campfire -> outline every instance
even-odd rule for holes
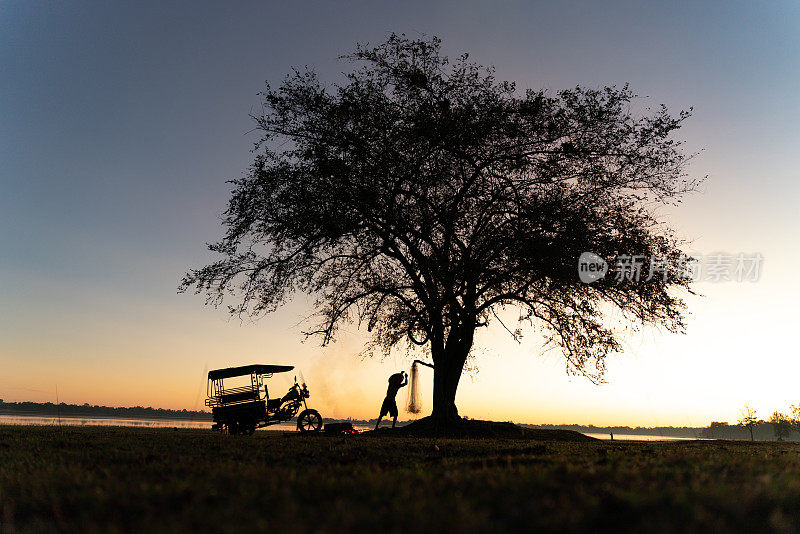
[[[358,430],[354,429],[351,423],[347,422],[341,423],[329,423],[324,425],[323,432],[327,434],[336,435],[349,435],[362,433]]]

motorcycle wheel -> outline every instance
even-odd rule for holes
[[[297,428],[302,433],[314,433],[319,432],[322,428],[322,418],[318,411],[311,409],[307,409],[299,414],[297,420]]]

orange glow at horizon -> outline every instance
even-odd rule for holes
[[[800,370],[800,364],[777,376],[769,369],[752,368],[759,353],[782,351],[780,336],[751,334],[791,330],[791,300],[762,295],[768,280],[749,284],[702,284],[707,296],[691,299],[688,334],[684,336],[647,331],[634,339],[627,339],[625,353],[608,357],[607,384],[593,385],[583,377],[568,377],[558,351],[542,353],[533,335],[516,344],[499,325],[479,332],[476,345],[478,373],[463,375],[456,400],[461,414],[469,417],[537,424],[578,424],[644,426],[704,426],[715,420],[735,422],[744,403],[756,407],[763,418],[800,400],[792,397],[792,379]],[[6,345],[0,358],[15,357],[0,381],[0,398],[7,400],[55,401],[56,386],[60,402],[117,406],[149,406],[176,409],[204,409],[206,374],[208,369],[253,363],[278,363],[295,365],[308,382],[312,394],[308,404],[322,411],[323,417],[368,419],[376,417],[389,374],[408,368],[414,356],[395,354],[385,359],[360,359],[361,334],[345,329],[337,343],[322,349],[314,339],[304,342],[296,324],[304,306],[296,303],[253,324],[227,320],[222,312],[205,309],[196,314],[196,298],[183,298],[178,305],[184,311],[148,309],[149,319],[132,320],[122,304],[108,303],[107,319],[95,325],[95,336],[86,336],[80,313],[38,336],[33,344],[25,331]],[[430,369],[421,369],[424,415],[430,410],[432,378]],[[290,386],[293,372],[273,377],[268,385],[275,396]],[[757,313],[743,314],[736,304],[743,297]],[[413,418],[403,410],[405,388],[397,395],[402,419]],[[196,332],[191,338],[175,332]],[[146,339],[140,335],[140,329],[150,332]],[[784,324],[775,321],[775,315],[785,318]]]

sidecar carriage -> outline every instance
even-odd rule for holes
[[[322,419],[318,411],[307,408],[306,400],[310,395],[306,384],[298,384],[295,376],[295,383],[283,397],[270,399],[266,380],[272,377],[274,373],[290,372],[294,366],[257,364],[243,366],[213,370],[208,373],[207,399],[204,404],[211,408],[214,423],[211,429],[230,434],[245,434],[252,435],[256,429],[275,424],[288,421],[297,416],[297,428],[301,433],[318,432],[322,427]],[[249,385],[244,378],[234,379],[249,376]],[[231,385],[232,380],[239,383]]]

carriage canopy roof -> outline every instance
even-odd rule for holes
[[[293,370],[295,366],[262,364],[254,364],[244,366],[227,368],[209,371],[208,376],[208,380],[214,380],[247,375],[254,373],[261,374],[268,374],[286,372]]]

